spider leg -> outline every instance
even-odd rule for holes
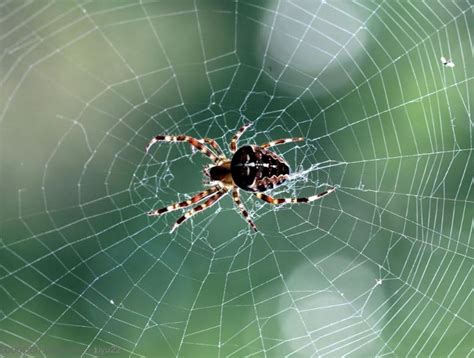
[[[224,152],[223,151],[220,147],[218,143],[213,139],[207,137],[200,140],[198,140],[202,143],[206,143],[210,145],[216,152],[218,154],[221,156],[225,156]]]
[[[237,144],[239,139],[242,135],[252,124],[252,122],[250,122],[248,123],[243,125],[237,132],[231,140],[230,145],[230,149],[232,153],[236,153],[235,152],[237,149]]]
[[[188,142],[192,146],[208,157],[215,162],[219,159],[217,155],[208,148],[197,139],[189,136],[183,135],[174,136],[170,135],[158,135],[151,140],[146,147],[147,154],[152,145],[159,141],[174,142]]]
[[[271,204],[276,204],[276,205],[280,204],[291,203],[306,203],[314,201],[320,199],[325,196],[335,191],[337,189],[334,187],[331,188],[325,191],[309,197],[307,198],[274,198],[268,195],[261,193],[254,193],[255,196],[260,199]]]
[[[221,190],[217,192],[206,200],[204,203],[198,205],[192,209],[187,212],[176,221],[170,232],[172,233],[175,229],[185,221],[200,211],[204,210],[208,208],[217,202],[226,192],[226,190],[222,189]]]
[[[294,138],[288,138],[275,140],[261,145],[260,147],[262,148],[266,148],[281,144],[303,141],[305,139],[302,137],[296,137]]]
[[[147,213],[148,216],[158,216],[168,212],[187,207],[193,204],[197,203],[203,199],[218,191],[220,189],[216,186],[210,188],[195,195],[189,199],[181,202],[172,204],[168,206],[158,209],[153,210]]]
[[[239,189],[235,186],[232,192],[233,199],[238,208],[239,208],[242,215],[243,216],[254,231],[258,231],[255,224],[254,223],[249,217],[249,215],[245,207],[241,201],[240,198]]]

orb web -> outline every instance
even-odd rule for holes
[[[284,356],[359,356],[466,355],[472,348],[472,223],[473,209],[472,178],[472,39],[468,24],[472,21],[472,6],[466,1],[431,3],[411,2],[351,3],[327,1],[231,2],[124,3],[87,2],[71,3],[8,1],[0,5],[2,35],[0,112],[2,209],[0,213],[1,351],[25,356],[74,354],[91,357],[115,352],[127,356]],[[270,193],[281,197],[309,196],[337,185],[336,192],[312,204],[271,206],[243,193],[243,201],[260,231],[254,235],[227,196],[214,206],[194,217],[169,234],[180,210],[155,219],[146,216],[146,211],[188,198],[203,188],[202,168],[210,161],[183,143],[158,143],[145,155],[145,144],[156,134],[182,134],[214,138],[229,156],[228,142],[242,124],[253,121],[253,126],[241,137],[240,144],[261,144],[277,138],[304,136],[306,141],[273,147],[292,166],[291,180]],[[440,58],[452,60],[446,67]]]

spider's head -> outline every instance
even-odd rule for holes
[[[223,166],[219,165],[211,165],[204,168],[204,176],[205,174],[204,180],[205,184],[212,184],[214,185],[218,183],[221,183],[227,179],[230,174],[230,170],[227,168]]]

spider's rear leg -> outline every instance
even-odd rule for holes
[[[148,216],[158,216],[168,212],[176,210],[181,208],[185,208],[202,200],[218,191],[220,189],[217,187],[213,187],[199,193],[198,193],[189,199],[181,202],[175,203],[165,207],[158,209],[153,210],[147,213]]]
[[[271,204],[280,205],[278,204],[293,203],[306,203],[318,200],[327,195],[335,191],[337,189],[334,187],[331,188],[325,191],[309,197],[305,198],[274,198],[271,196],[261,193],[254,193],[255,196],[260,199]]]
[[[174,136],[172,135],[158,135],[151,140],[146,147],[147,154],[152,145],[159,141],[174,142],[188,142],[192,146],[208,157],[215,162],[220,158],[217,155],[197,139],[189,136],[183,135]]]
[[[249,122],[241,127],[234,136],[231,140],[230,145],[230,150],[233,154],[237,150],[237,146],[238,142],[239,139],[242,135],[252,124],[252,122]]]
[[[254,231],[258,231],[255,224],[254,223],[249,217],[249,215],[245,207],[241,201],[240,198],[239,190],[238,188],[234,188],[232,193],[233,199],[235,203],[240,210],[242,215]]]
[[[187,212],[176,221],[170,232],[172,232],[180,225],[185,221],[194,215],[198,212],[206,209],[215,204],[226,192],[226,190],[222,189],[218,191],[203,203],[198,205],[192,209]]]
[[[261,145],[260,147],[263,148],[268,148],[276,145],[288,143],[295,142],[303,141],[305,139],[302,137],[295,137],[293,138],[287,138],[275,140]]]

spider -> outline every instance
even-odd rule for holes
[[[302,141],[302,137],[279,139],[260,145],[248,145],[237,148],[238,140],[253,123],[247,123],[239,129],[230,142],[230,150],[233,155],[229,160],[215,140],[210,138],[198,139],[185,135],[157,135],[146,145],[146,153],[148,153],[152,145],[159,141],[172,142],[186,142],[212,160],[214,164],[207,166],[204,170],[204,174],[209,181],[210,188],[198,193],[187,200],[147,212],[149,216],[159,216],[165,213],[188,207],[207,199],[187,212],[177,220],[170,232],[172,232],[185,221],[197,213],[212,206],[227,193],[231,192],[234,202],[247,222],[253,230],[257,231],[256,226],[250,217],[240,198],[239,189],[252,193],[259,199],[271,204],[300,203],[308,203],[319,199],[335,191],[335,187],[330,188],[318,194],[305,198],[273,198],[263,192],[281,185],[288,179],[290,170],[286,161],[280,156],[268,149],[276,145]]]

